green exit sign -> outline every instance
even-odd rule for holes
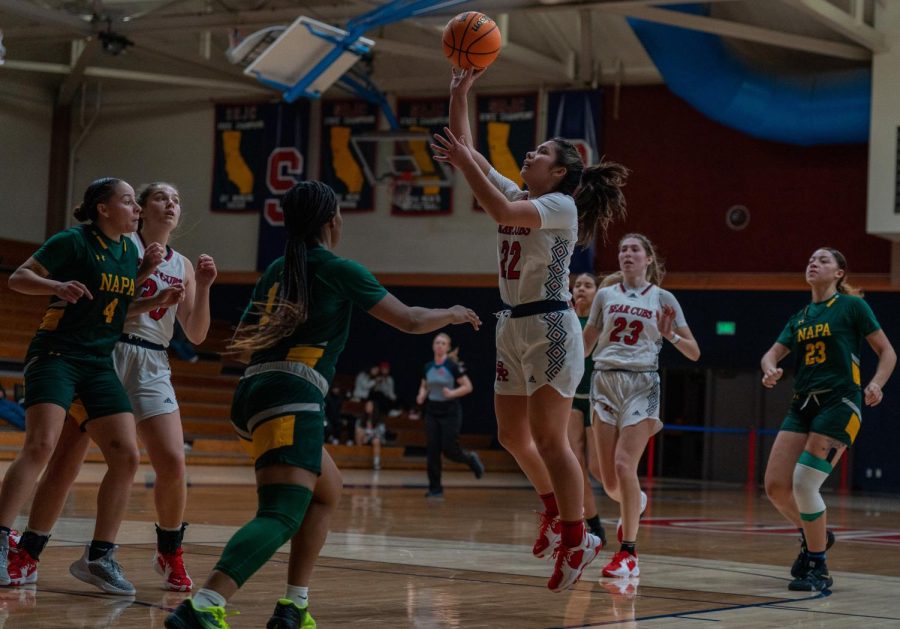
[[[717,335],[727,335],[732,336],[736,334],[736,323],[732,321],[718,321],[716,324],[716,331]]]

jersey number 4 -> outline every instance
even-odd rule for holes
[[[103,315],[105,315],[105,322],[108,324],[112,323],[115,316],[117,306],[119,302],[119,298],[113,298],[103,310]]]
[[[634,320],[629,323],[624,317],[614,319],[613,323],[614,327],[610,334],[609,340],[611,343],[622,342],[627,345],[631,346],[636,344],[643,329],[643,322]],[[626,328],[628,331],[626,334]]]
[[[500,274],[501,278],[515,280],[520,278],[520,272],[517,268],[521,257],[521,244],[517,241],[508,241],[504,240],[501,244],[501,248],[500,252],[502,256],[500,263]]]
[[[807,366],[824,363],[827,359],[826,352],[825,343],[821,341],[813,343],[806,344],[805,363]]]

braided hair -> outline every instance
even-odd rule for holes
[[[95,222],[98,217],[98,205],[109,201],[115,193],[115,187],[123,181],[117,178],[109,177],[94,180],[87,188],[84,193],[82,203],[73,209],[73,214],[76,220],[80,222],[90,221]]]
[[[267,349],[293,333],[297,326],[308,319],[311,304],[307,260],[308,249],[319,243],[323,229],[336,215],[338,206],[334,191],[327,185],[318,181],[304,181],[296,184],[284,195],[281,201],[287,238],[284,254],[284,266],[277,296],[269,311],[264,304],[254,304],[260,315],[259,324],[244,327],[230,344],[229,349],[237,351]]]
[[[615,162],[602,161],[598,164],[585,167],[581,155],[573,143],[565,139],[557,137],[550,140],[555,144],[557,157],[556,165],[564,167],[567,171],[556,190],[573,197],[578,211],[578,244],[584,246],[592,244],[598,232],[605,242],[609,226],[617,219],[622,220],[626,215],[626,201],[621,189],[630,172],[626,167]]]

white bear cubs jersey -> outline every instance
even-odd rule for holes
[[[657,325],[657,314],[665,304],[673,307],[676,313],[674,328],[685,327],[687,324],[680,305],[671,293],[653,284],[637,289],[626,288],[623,283],[599,289],[593,303],[588,325],[592,325],[600,330],[598,341],[593,353],[596,370],[656,371],[658,367],[658,354],[664,342]]]
[[[160,308],[140,315],[134,318],[127,320],[123,330],[125,334],[132,334],[154,343],[167,347],[174,333],[174,325],[177,306],[168,308]],[[167,287],[183,284],[185,275],[185,261],[183,256],[174,250],[167,246],[164,259],[150,277],[142,284],[138,298],[147,298],[152,297]],[[137,247],[139,258],[143,259],[145,247],[139,234],[133,233],[128,235]]]

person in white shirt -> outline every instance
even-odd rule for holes
[[[621,515],[616,531],[621,547],[601,572],[606,577],[638,577],[639,571],[635,547],[640,515],[646,510],[647,496],[640,490],[637,467],[649,439],[663,427],[660,418],[660,385],[658,371],[658,356],[665,338],[690,360],[699,360],[700,351],[675,297],[659,286],[664,276],[664,270],[651,241],[641,234],[632,233],[624,236],[619,243],[619,271],[605,279],[593,302],[591,313],[583,332],[585,356],[593,350],[594,369],[591,390],[591,406],[596,418],[592,432],[599,456],[603,487],[608,496],[619,503]]]
[[[573,143],[554,137],[526,154],[521,173],[527,192],[499,173],[474,149],[468,118],[467,94],[480,72],[454,69],[451,85],[450,127],[431,144],[437,160],[454,165],[465,177],[482,209],[497,223],[500,294],[505,306],[498,318],[495,404],[500,442],[514,456],[545,504],[532,554],[541,558],[553,553],[556,561],[548,587],[555,592],[570,588],[601,549],[601,540],[585,531],[583,516],[583,484],[580,466],[567,440],[567,426],[574,393],[584,371],[580,324],[570,302],[568,286],[569,264],[575,245],[592,243],[598,234],[605,235],[608,224],[625,215],[625,200],[621,190],[629,171],[612,161],[586,167]]]

